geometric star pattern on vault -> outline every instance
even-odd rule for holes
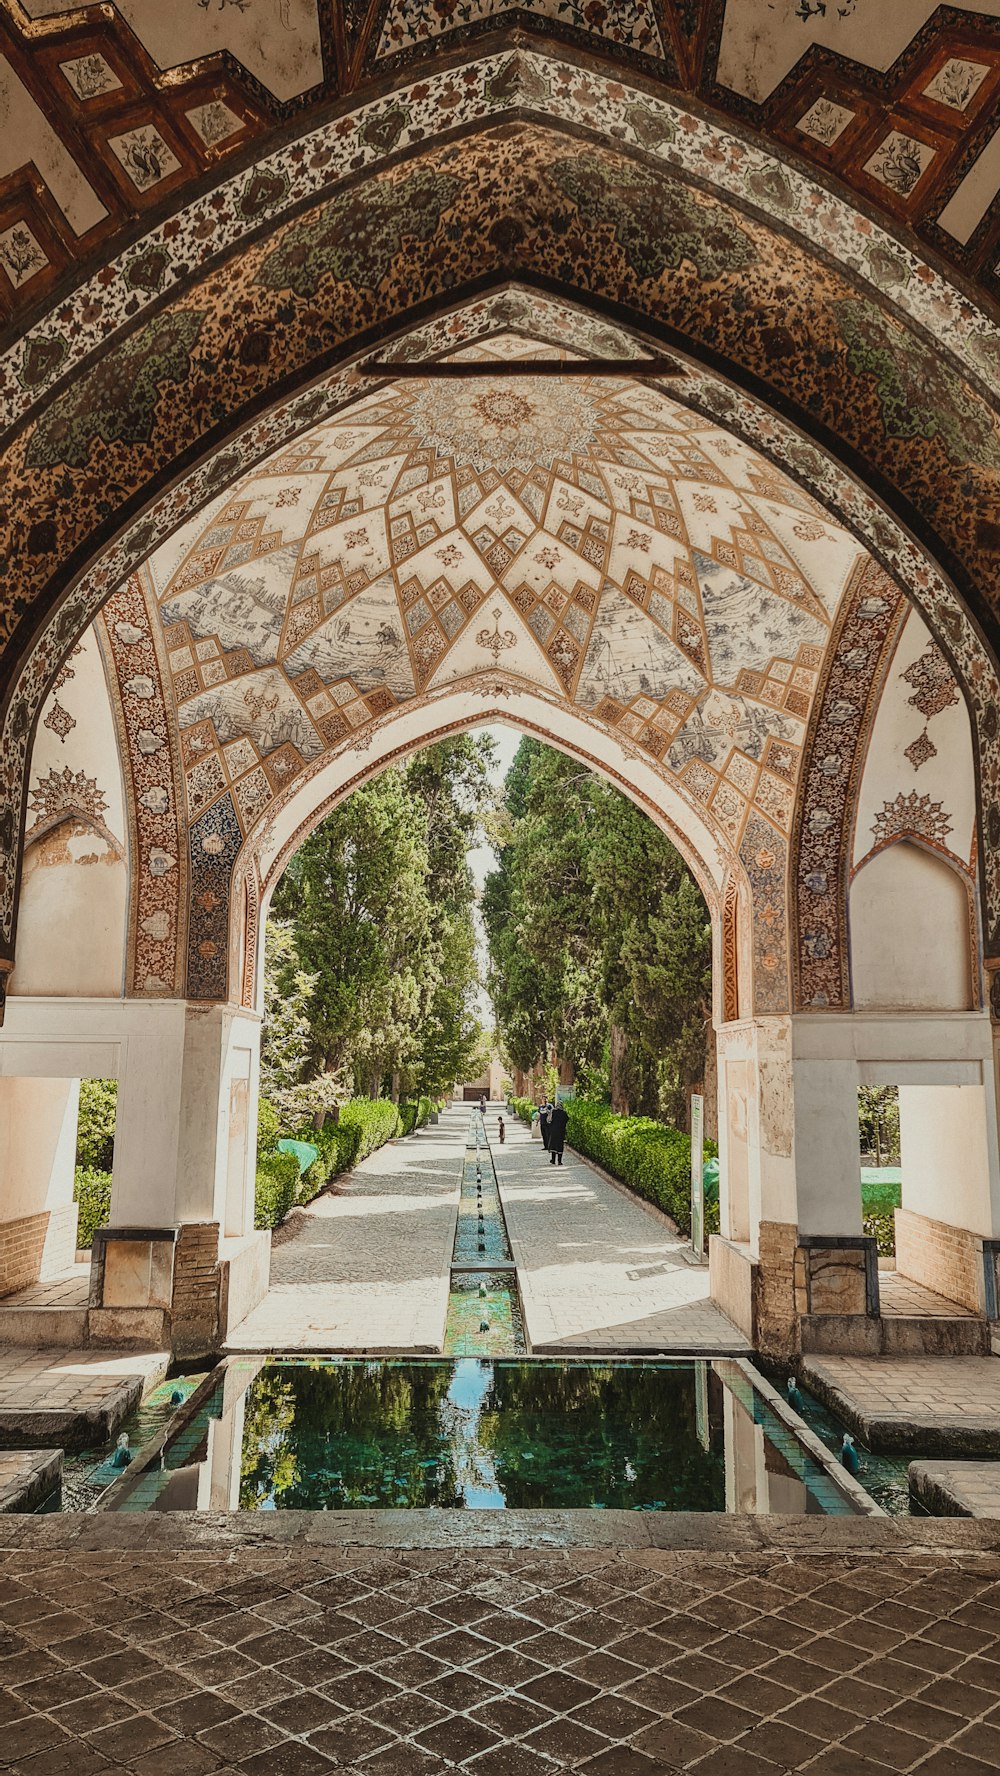
[[[242,479],[207,520],[184,529],[151,560],[182,733],[198,735],[186,782],[192,814],[231,790],[244,827],[306,766],[395,706],[496,667],[611,723],[670,772],[738,839],[760,779],[766,816],[785,831],[798,756],[832,617],[859,549],[794,485],[742,445],[656,388],[623,378],[485,378],[457,383],[417,378],[379,389]],[[538,352],[515,335],[465,349],[481,359]]]

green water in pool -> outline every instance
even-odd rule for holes
[[[462,1358],[447,1360],[233,1358],[174,1425],[163,1447],[137,1461],[108,1496],[107,1507],[120,1510],[221,1509],[266,1510],[582,1508],[713,1512],[748,1508],[744,1489],[766,1470],[773,1509],[837,1514],[854,1508],[828,1470],[800,1443],[739,1365],[725,1360],[616,1362]]]

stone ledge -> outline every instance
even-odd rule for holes
[[[62,1450],[42,1448],[0,1453],[0,1513],[31,1513],[57,1490],[61,1481],[63,1462]]]
[[[1000,1460],[976,1462],[915,1461],[910,1464],[908,1477],[911,1496],[939,1517],[983,1520],[1000,1519]]]
[[[953,1378],[947,1374],[948,1365],[992,1364],[992,1357],[957,1357],[828,1359],[802,1357],[798,1373],[802,1384],[843,1421],[849,1430],[874,1453],[925,1457],[970,1456],[995,1456],[1000,1448],[1000,1398],[992,1411],[972,1412],[958,1401],[923,1408],[913,1403],[902,1373],[908,1363],[924,1371],[932,1364],[939,1370],[935,1381],[946,1391]],[[880,1403],[868,1405],[862,1396],[851,1393],[851,1368],[856,1372],[864,1362],[880,1375]],[[887,1397],[892,1386],[899,1385],[898,1403]],[[838,1372],[837,1363],[847,1364],[846,1372]],[[863,1389],[865,1377],[858,1377],[858,1389]]]
[[[1000,1552],[1000,1521],[965,1517],[929,1518],[775,1516],[765,1517],[718,1514],[520,1510],[491,1512],[371,1510],[367,1511],[247,1513],[72,1513],[0,1518],[0,1560],[23,1553],[62,1551],[126,1554],[133,1551],[161,1549],[193,1554],[258,1549],[324,1548],[555,1549],[567,1547],[617,1549],[638,1560],[659,1550],[812,1556],[935,1554]]]
[[[50,1407],[14,1404],[0,1409],[0,1440],[10,1448],[22,1450],[43,1446],[68,1451],[83,1450],[108,1441],[124,1418],[141,1402],[145,1384],[142,1374],[115,1378],[99,1401],[89,1406],[68,1406]]]

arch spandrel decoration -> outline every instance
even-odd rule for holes
[[[967,696],[980,713],[989,705],[994,674],[974,631],[965,619],[955,620],[954,596],[915,546],[860,487],[785,424],[714,379],[690,372],[680,383],[671,384],[671,396],[683,396],[693,408],[723,420],[731,434],[764,445],[771,460],[788,474],[808,481],[814,493],[846,515],[850,528],[876,548],[889,550],[894,569],[919,588],[927,621],[947,630],[947,645],[959,645]],[[641,351],[642,345],[621,333],[609,340],[609,326],[581,312],[517,290],[478,301],[465,310],[434,323],[402,342],[401,350],[422,354],[463,337],[486,339],[516,323],[526,338],[541,336],[563,348]],[[296,420],[312,417],[318,397],[308,395],[279,416],[271,429],[254,428],[254,442],[279,441],[285,425],[294,439]],[[214,935],[199,935],[202,965],[220,956],[221,932],[217,920]],[[333,405],[345,402],[354,391],[347,378],[334,377],[323,392]],[[107,560],[94,570],[88,592],[97,598],[110,576]],[[218,913],[220,871],[214,884],[205,887],[206,908]],[[196,499],[206,481],[196,475],[184,491]],[[162,504],[165,523],[178,510],[175,494]],[[137,948],[135,976],[140,992],[145,978]],[[774,921],[769,912],[762,939],[774,933]],[[765,861],[773,872],[774,861],[765,845]],[[987,870],[996,856],[986,847]],[[221,842],[214,831],[209,835],[214,848]],[[182,835],[178,835],[179,855],[185,850]],[[215,509],[230,496],[216,496]]]
[[[608,733],[685,801],[692,819],[709,827],[752,885],[753,1002],[761,1013],[788,1010],[786,880],[787,842],[805,724],[832,617],[860,551],[854,538],[819,518],[814,502],[752,450],[660,392],[623,379],[496,385],[489,379],[457,389],[422,379],[380,389],[270,458],[157,553],[138,577],[159,624],[185,784],[190,878],[187,994],[218,999],[237,989],[226,920],[244,916],[238,884],[227,912],[230,877],[243,839],[330,756],[368,746],[375,728],[460,684],[475,696],[502,665],[509,694],[540,693],[552,710],[567,702],[590,729]],[[518,335],[499,333],[488,355],[507,357],[536,349]],[[149,949],[147,924],[138,923],[136,953]]]
[[[880,513],[869,498],[866,503],[858,488],[853,486],[843,471],[822,458],[821,451],[794,439],[794,431],[771,415],[762,433],[754,432],[755,437],[760,436],[768,448],[778,455],[787,454],[795,472],[822,486],[822,496],[827,497],[830,482],[839,480],[842,486],[837,497],[844,497],[853,508],[853,518],[859,528],[866,523],[880,548],[901,556],[908,556],[924,577],[924,590],[930,603],[936,601],[936,609],[930,619],[939,635],[950,624],[950,649],[954,658],[964,649],[972,660],[979,647],[980,663],[978,684],[987,688],[979,700],[986,705],[991,697],[989,682],[991,678],[991,665],[985,671],[981,664],[986,658],[974,633],[968,630],[968,624],[957,607],[947,582],[939,580],[934,587],[934,568],[927,565],[927,558],[920,559],[920,552],[916,551],[912,540],[887,517],[884,510]],[[213,465],[195,472],[194,480],[182,490],[178,487],[169,494],[158,499],[155,512],[131,539],[127,549],[115,549],[100,567],[87,591],[87,600],[81,593],[73,606],[68,606],[46,638],[48,645],[48,659],[41,657],[32,663],[30,678],[23,688],[27,694],[12,712],[12,722],[5,734],[5,753],[4,768],[13,783],[16,779],[16,757],[19,748],[23,749],[26,716],[30,729],[30,708],[44,686],[44,678],[52,672],[60,652],[66,650],[67,638],[71,638],[91,613],[91,606],[86,602],[98,593],[101,576],[106,586],[116,580],[135,557],[135,551],[146,552],[162,533],[162,526],[171,526],[185,510],[185,500],[197,493],[197,488],[201,488],[201,497],[219,484],[224,476],[231,476],[236,466],[233,456],[224,454]],[[861,294],[861,273],[870,277],[869,260],[870,234],[856,233],[852,244],[849,238],[849,230],[853,225],[844,206],[827,194],[816,195],[815,202],[809,202],[808,181],[801,180],[801,174],[792,174],[789,169],[782,169],[782,176],[775,185],[773,179],[760,178],[760,170],[777,164],[754,151],[746,161],[746,144],[737,144],[742,151],[735,158],[723,156],[725,163],[722,177],[731,182],[739,180],[746,191],[750,189],[745,180],[757,173],[757,200],[759,208],[769,208],[773,214],[782,211],[785,218],[784,226],[815,234],[817,227],[817,217],[824,217],[822,224],[828,230],[829,242],[840,250],[844,250],[844,259],[849,263],[854,283],[844,281],[844,287],[847,291],[847,300],[856,300]],[[921,275],[917,260],[905,255],[900,258],[898,249],[894,263],[896,271],[891,280],[895,294],[895,313],[892,317],[892,337],[899,343],[906,341],[905,322],[902,316],[903,309],[922,314],[922,320],[931,320],[935,315],[943,337],[963,355],[966,366],[976,363],[983,375],[991,374],[991,335],[985,321],[967,303],[959,302],[935,274]],[[556,113],[568,103],[565,92],[558,92],[558,80],[552,80],[552,67],[545,57],[522,57],[518,55],[504,64],[512,81],[512,89],[520,100],[528,98],[536,105],[544,99],[546,109]],[[725,386],[704,374],[692,370],[679,393],[695,405],[700,401],[707,407],[721,408],[721,417],[737,416],[738,421],[753,414],[752,428],[759,426],[758,411],[747,392],[725,391]],[[659,145],[651,148],[652,153],[661,153],[684,165],[684,173],[689,169],[689,155],[686,156],[686,137],[691,134],[691,140],[700,140],[700,170],[704,170],[718,162],[718,155],[701,155],[705,142],[702,138],[703,125],[699,123],[690,131],[678,131],[673,125],[673,139],[668,140],[668,130],[659,137]],[[160,410],[171,395],[171,389],[177,390],[182,384],[171,384],[172,364],[167,364],[162,386],[156,382],[156,352],[152,359],[138,367],[146,377],[146,394],[149,394],[149,378],[153,378],[153,416],[157,422]],[[617,147],[610,157],[623,171],[620,187],[627,192],[648,192],[648,183],[643,183],[647,163],[635,156],[632,171]],[[995,733],[989,733],[989,722],[986,718],[986,726],[980,725],[979,739],[980,757],[980,774],[985,789],[997,780],[992,750]],[[526,268],[531,260],[531,271],[541,267],[536,257],[544,245],[544,224],[540,224],[540,232],[536,228],[528,245],[520,244],[518,263]],[[291,423],[291,407],[300,422],[312,419],[316,414],[318,399],[314,394],[304,394],[291,403],[290,412],[283,423]],[[682,203],[682,213],[688,217],[694,216],[703,223],[711,202],[705,200],[705,194],[693,194],[689,193]],[[935,433],[931,443],[931,456],[936,448],[941,456],[941,437],[948,443],[948,423],[953,440],[956,433],[955,426],[938,412],[931,429]],[[266,384],[266,375],[257,375],[267,368],[244,362],[239,370],[244,383],[257,385]],[[760,229],[760,217],[741,217],[737,231],[745,242]],[[988,864],[984,884],[988,893],[992,893],[996,870],[991,875],[991,860],[994,848],[986,830],[986,860]],[[665,278],[677,296],[689,274],[689,265],[677,267],[677,277],[672,274]],[[264,437],[259,423],[245,435],[245,444],[252,454],[259,448],[252,440],[255,436]],[[863,385],[866,376],[874,383],[874,374],[862,363],[853,365],[859,385]],[[883,297],[867,281],[867,297],[862,299],[884,304],[880,312],[888,314]],[[914,418],[906,404],[906,386],[897,389],[897,394],[901,394],[902,409],[897,402],[896,413]],[[12,904],[12,869],[7,867],[4,887],[7,904]],[[243,357],[253,358],[258,346],[243,349],[252,333],[252,326],[249,322],[249,333],[240,347]],[[197,352],[200,339],[196,339],[188,356],[188,372],[196,360],[201,365]],[[820,292],[829,295],[830,290],[827,267],[819,284]],[[603,88],[600,92],[600,105],[605,108],[616,103]],[[36,536],[36,542],[44,546],[51,536],[43,525],[43,532]],[[615,226],[603,222],[597,214],[597,234],[604,227],[611,229],[611,234],[615,234]],[[968,415],[968,408],[963,407],[964,394],[959,391],[959,417]],[[116,448],[114,440],[107,447],[90,440],[95,449],[110,449],[113,455]],[[872,437],[877,437],[879,426],[876,414],[872,414]],[[968,664],[962,660],[958,670],[964,670],[964,681],[968,687]],[[622,255],[630,249],[626,237],[624,242],[618,242],[618,249]],[[623,133],[634,136],[634,124],[637,120],[633,118]],[[16,853],[16,834],[11,828],[11,850]],[[972,389],[965,389],[969,399],[974,401],[980,399]],[[1000,909],[1000,893],[994,893],[993,906]],[[886,449],[900,458],[903,454],[901,449],[888,448],[889,440]],[[574,163],[574,146],[570,145],[570,154],[562,156]],[[922,448],[911,455],[928,456],[922,443]],[[655,106],[649,116],[664,117]],[[448,167],[444,166],[436,169],[448,177]],[[718,147],[717,132],[712,139],[712,147]],[[989,547],[989,537],[985,536],[979,540]],[[139,456],[149,456],[147,449],[140,449]],[[1000,839],[1000,819],[998,819],[996,838]],[[400,289],[393,289],[394,298],[400,298]],[[226,835],[219,833],[218,838],[226,844]],[[196,313],[188,304],[184,313]],[[393,174],[386,174],[390,186],[393,181]],[[991,914],[991,927],[996,924],[996,916]],[[847,342],[847,357],[851,357],[851,349]],[[908,574],[904,574],[908,587],[911,582]],[[401,178],[400,169],[394,169],[397,178]],[[563,150],[565,141],[555,146]],[[385,178],[379,188],[386,189]],[[643,125],[643,130],[647,130],[648,118]],[[135,357],[131,357],[131,363],[135,369]],[[595,265],[595,272],[600,272],[600,265]],[[428,169],[426,158],[422,169]],[[795,202],[789,202],[789,191]],[[486,64],[476,64],[480,70]],[[577,170],[579,170],[579,155],[577,155]],[[618,259],[618,271],[623,260]],[[650,307],[658,307],[654,302],[650,302]],[[844,346],[845,340],[840,338],[840,345]],[[159,438],[148,442],[163,442]],[[631,176],[637,166],[638,174]],[[343,394],[349,391],[344,384]],[[51,520],[46,519],[43,524],[50,524]],[[201,938],[208,943],[212,938]],[[607,242],[610,248],[616,242]],[[767,260],[767,251],[761,257]],[[600,76],[587,76],[596,80]],[[642,275],[636,274],[640,283]],[[989,469],[989,464],[979,466]],[[675,175],[675,169],[671,174],[671,180]],[[755,263],[761,263],[759,255]],[[727,275],[724,269],[719,275]],[[414,172],[414,167],[409,167],[410,172]],[[659,197],[659,192],[655,192],[654,197]],[[737,162],[741,162],[737,173]],[[11,775],[11,764],[15,766]],[[527,137],[520,137],[523,143]],[[223,366],[227,373],[229,366]],[[552,130],[548,138],[552,140]],[[942,454],[947,456],[947,448]],[[505,220],[502,214],[499,220]]]

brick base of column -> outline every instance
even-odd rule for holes
[[[72,1265],[75,1259],[78,1213],[77,1203],[70,1203],[62,1207],[0,1224],[0,1296],[13,1294]]]
[[[794,1224],[761,1222],[759,1232],[759,1257],[755,1280],[755,1304],[756,1344],[761,1353],[783,1361],[799,1354],[799,1326],[795,1297],[795,1265],[798,1231]]]
[[[219,1259],[220,1223],[185,1223],[179,1228],[175,1257],[171,1311],[172,1333],[171,1343],[174,1357],[193,1359],[218,1354],[223,1336],[220,1311],[221,1271]]]

